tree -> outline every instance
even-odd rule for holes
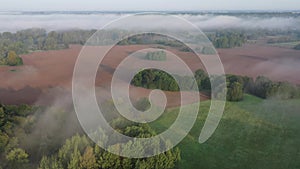
[[[80,167],[80,163],[81,155],[78,149],[76,148],[75,148],[73,153],[71,155],[70,162],[68,163],[68,167],[66,168],[71,169],[81,169]]]
[[[211,86],[210,81],[208,75],[204,70],[200,69],[195,72],[195,77],[198,87],[199,90],[210,90]]]
[[[39,169],[53,169],[51,168],[59,169],[63,168],[74,169],[93,169],[97,168],[106,169],[117,169],[124,168],[122,169],[141,168],[164,168],[168,169],[175,168],[177,163],[180,159],[180,154],[179,149],[171,150],[153,157],[149,158],[144,158],[138,159],[121,157],[117,155],[111,153],[92,143],[88,144],[81,144],[85,142],[86,137],[77,135],[70,138],[72,139],[67,139],[65,144],[59,149],[59,153],[55,154],[50,157],[44,157],[40,162]],[[123,118],[119,117],[120,118],[114,119],[115,122],[110,125],[121,133],[132,137],[147,138],[156,135],[153,129],[151,129],[149,125],[145,124],[140,124],[134,123]],[[122,151],[130,151],[134,147],[140,147],[140,151],[137,153],[143,153],[143,151],[152,151],[154,152],[159,151],[160,148],[154,150],[152,149],[147,149],[138,143],[128,142],[124,145],[121,145],[117,143],[110,143],[110,148],[119,148],[122,146]],[[161,142],[162,147],[168,143]],[[149,142],[149,146],[153,144],[153,142]],[[84,153],[80,150],[84,147]]]
[[[8,135],[0,131],[0,152],[3,152],[4,148],[5,148],[9,141],[9,139]]]
[[[228,89],[227,94],[227,100],[232,101],[241,101],[243,98],[243,90],[242,85],[238,82],[235,82],[231,83],[227,89]]]
[[[262,76],[260,76],[256,78],[255,82],[254,91],[254,95],[258,96],[259,97],[264,98],[264,99],[268,97],[268,91],[272,85],[272,81],[266,77]]]
[[[14,66],[21,65],[23,64],[22,59],[18,56],[17,55],[14,51],[9,51],[7,55],[7,64],[10,66]]]
[[[98,167],[96,161],[96,159],[93,148],[89,146],[85,149],[85,151],[83,155],[80,159],[80,168],[85,169],[96,169]]]
[[[16,168],[24,168],[24,164],[27,164],[28,162],[28,155],[23,149],[19,148],[15,148],[9,152],[6,156],[6,160],[8,161],[8,165],[10,166],[10,168],[18,169]]]
[[[64,169],[61,164],[58,160],[56,156],[52,156],[49,158],[46,156],[44,156],[41,160],[38,169]]]
[[[52,50],[57,49],[57,42],[55,38],[51,37],[47,37],[45,41],[43,49],[46,50]]]
[[[5,121],[5,116],[6,116],[4,111],[3,106],[2,108],[0,104],[0,127],[2,127],[4,125]]]

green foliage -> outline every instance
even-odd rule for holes
[[[227,75],[226,80],[227,78],[227,100],[230,101],[241,101],[243,99],[243,95],[246,88],[246,87],[245,83],[248,83],[248,79],[245,77],[234,75]]]
[[[9,137],[6,133],[0,132],[0,152],[3,152],[4,148],[5,148],[9,141]]]
[[[210,90],[211,88],[210,80],[208,75],[204,70],[200,69],[195,72],[195,77],[198,87],[198,88],[200,91],[203,90]]]
[[[156,44],[160,45],[173,47],[176,48],[181,51],[186,52],[192,52],[192,50],[187,46],[181,42],[173,38],[168,37],[163,35],[160,35],[152,33],[145,33],[147,34],[142,34],[133,36],[126,38],[118,43],[118,45],[123,45],[148,44]],[[184,35],[189,36],[189,35],[186,31]],[[159,48],[161,48],[160,46]]]
[[[273,82],[269,79],[268,78],[263,76],[259,76],[256,80],[253,88],[251,92],[250,93],[262,98],[274,98],[283,99],[298,98],[299,96],[299,87],[291,84],[287,82]]]
[[[0,104],[0,161],[1,159],[0,167],[7,168],[18,168],[24,164],[26,164],[28,155],[25,151],[19,148],[18,139],[16,138],[17,134],[19,136],[25,134],[25,132],[23,128],[23,126],[26,122],[26,116],[27,116],[32,113],[33,109],[32,107],[24,105],[18,106],[4,106]],[[1,157],[6,157],[2,159]]]
[[[131,82],[132,85],[146,88],[151,89],[160,89],[166,91],[179,91],[179,86],[183,87],[182,88],[181,90],[194,90],[198,87],[199,90],[210,90],[210,81],[208,76],[207,73],[200,69],[195,72],[195,82],[192,77],[185,76],[173,75],[178,81],[178,84],[177,82],[172,76],[165,72],[160,70],[152,69],[141,70],[138,74],[137,73],[134,77]]]
[[[23,62],[22,58],[17,55],[15,51],[8,51],[10,52],[6,52],[8,53],[3,57],[0,56],[0,65],[4,65],[15,66],[22,65],[23,63]]]
[[[235,82],[228,85],[230,86],[227,86],[227,100],[230,101],[241,101],[243,98],[243,90],[242,86],[239,82]]]
[[[17,55],[14,51],[9,51],[7,55],[6,61],[7,65],[12,66],[22,65],[23,63],[22,58],[21,58],[18,56]]]
[[[95,154],[93,149],[92,147],[88,147],[86,148],[84,153],[80,159],[80,168],[85,169],[97,169],[98,167]]]
[[[252,94],[258,97],[265,99],[271,98],[276,99],[284,99],[299,98],[300,96],[300,90],[299,86],[296,86],[287,82],[274,82],[267,78],[268,77],[261,76],[257,77],[255,81],[255,83],[252,78],[244,76],[232,75],[227,75],[227,99],[230,101],[239,101],[243,99],[243,93],[247,93]]]
[[[131,84],[142,87],[152,89],[159,89],[169,91],[178,91],[179,89],[179,88],[174,78],[170,75],[163,71],[152,69],[146,69],[148,70],[144,70],[135,75],[136,76],[132,79]]]
[[[217,32],[212,34],[208,34],[208,38],[212,41],[213,45],[217,48],[231,48],[241,46],[245,43],[247,38],[246,38],[245,34],[237,31],[236,32],[228,31],[220,31],[222,32]]]
[[[0,65],[17,65],[21,64],[21,58],[16,59],[14,58],[7,63],[6,58],[9,52],[9,51],[13,51],[18,55],[27,53],[31,51],[42,50],[52,50],[68,48],[68,44],[84,44],[87,40],[96,30],[74,30],[64,31],[58,32],[52,31],[48,33],[43,29],[39,29],[33,28],[35,29],[28,29],[15,32],[17,33],[12,33],[8,32],[0,33]],[[112,33],[108,34],[111,35]]]
[[[68,166],[74,166],[72,167],[79,166],[80,154],[81,153],[84,151],[87,146],[90,146],[89,140],[84,136],[82,137],[78,135],[76,135],[71,138],[71,139],[66,140],[66,142],[61,148],[58,153],[58,160],[64,168],[68,168]]]
[[[28,162],[28,156],[29,156],[24,150],[19,148],[16,148],[12,150],[6,155],[6,161],[7,159],[9,168],[13,168],[16,169],[20,168],[24,168],[24,164],[27,164]]]
[[[267,78],[262,76],[258,77],[255,82],[252,78],[246,76],[232,75],[226,75],[227,83],[227,101],[241,101],[243,98],[243,93],[248,93],[263,98],[276,98],[280,99],[299,98],[300,96],[300,87],[291,84],[287,82],[273,82]],[[136,86],[147,88],[154,89],[154,88],[168,91],[179,91],[179,86],[175,80],[169,75],[161,71],[157,70],[143,70],[133,78],[132,84]],[[197,85],[199,91],[211,91],[211,84],[210,80],[213,80],[217,85],[219,80],[212,75],[210,79],[206,72],[200,69],[195,72],[195,77]],[[180,85],[183,86],[183,90],[196,90],[194,83],[190,77],[182,77],[177,75],[173,75],[178,79]],[[165,80],[159,81],[162,75],[162,77],[166,76],[170,78],[163,79]],[[155,73],[155,71],[161,72],[163,73]],[[217,88],[219,86],[214,86]]]
[[[149,158],[136,159],[132,158],[126,158],[115,155],[108,152],[102,149],[93,143],[87,141],[86,137],[77,135],[69,139],[67,139],[64,145],[59,149],[58,154],[54,154],[50,157],[44,156],[40,162],[39,169],[57,168],[84,169],[117,169],[124,168],[122,169],[141,168],[164,168],[168,169],[175,168],[177,163],[180,159],[180,153],[179,149],[171,150],[156,156]],[[116,130],[120,131],[123,134],[133,137],[149,137],[155,135],[155,132],[147,125],[142,124],[128,123],[124,126],[124,119],[115,120],[113,124]],[[124,148],[124,152],[127,149],[131,149],[131,146],[139,146],[128,143]],[[111,145],[112,148],[119,145]],[[141,151],[143,148],[141,146]]]

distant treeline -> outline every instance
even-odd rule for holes
[[[211,42],[213,43],[214,47],[219,48],[230,48],[242,46],[246,41],[247,39],[246,35],[240,32],[224,31],[217,31],[219,32],[209,34],[207,35]]]
[[[192,50],[187,46],[181,42],[171,38],[167,37],[159,36],[152,34],[145,34],[141,35],[138,35],[124,39],[123,41],[119,42],[119,45],[141,44],[158,44],[168,46],[175,47],[182,51],[187,52],[191,52]],[[216,48],[231,48],[241,46],[246,42],[247,38],[245,34],[241,32],[225,31],[216,31],[218,32],[211,33],[207,33],[207,35],[209,39]],[[192,37],[192,34],[191,37],[195,41],[203,42],[202,36],[196,37]],[[207,51],[204,53],[213,53],[210,51],[208,52],[208,49],[203,49]],[[185,36],[189,36],[188,32],[187,35]]]
[[[9,60],[9,53],[14,52],[17,56],[21,54],[25,54],[32,51],[43,50],[52,50],[68,48],[68,44],[84,44],[89,37],[96,31],[94,30],[75,30],[63,31],[59,32],[53,31],[47,33],[45,29],[25,29],[27,30],[22,30],[15,33],[7,32],[0,33],[0,64],[9,65],[13,66],[21,64],[21,59],[15,59],[14,63],[10,64]]]
[[[6,32],[0,33],[0,64],[7,64],[6,60],[2,58],[7,58],[10,51],[14,52],[18,55],[27,53],[32,51],[43,50],[48,50],[65,49],[71,44],[79,44],[83,45],[97,30],[78,30],[56,31],[47,32],[45,29],[33,28],[35,29],[28,29],[15,32],[16,33]],[[300,39],[300,32],[297,30],[290,30],[286,31],[282,30],[267,30],[263,29],[253,30],[241,30],[243,29],[231,30],[215,30],[211,32],[207,32],[206,34],[209,39],[216,48],[231,48],[243,45],[248,40],[254,40],[263,37],[275,37],[273,38],[269,38],[269,43],[296,41]],[[117,44],[120,45],[149,44],[155,44],[177,48],[179,50],[185,52],[192,52],[190,48],[181,42],[175,39],[161,35],[149,33],[147,34],[142,34],[129,37],[124,39]],[[112,44],[114,39],[120,39],[125,37],[127,31],[115,29],[116,30],[103,30],[97,33],[98,37],[107,40],[101,43],[107,44]],[[187,32],[178,32],[191,39],[189,40],[200,43],[201,42],[206,41],[203,35],[193,36]],[[215,52],[210,46],[204,46],[199,49],[202,54],[215,54]],[[96,37],[93,43],[97,44],[101,42]],[[299,44],[294,49],[300,49]]]
[[[246,76],[232,75],[226,75],[227,84],[227,100],[232,101],[239,101],[243,99],[243,94],[248,93],[264,99],[269,98],[278,98],[282,99],[299,98],[300,96],[300,87],[291,84],[287,82],[274,82],[267,78],[263,76],[257,77],[255,81],[251,78]],[[176,81],[171,75],[163,71],[154,69],[147,69],[142,71],[135,75],[131,82],[135,86],[142,87],[150,89],[160,89],[166,91],[180,91],[179,86],[183,86],[182,90],[190,90],[196,89],[196,85],[200,91],[211,91],[211,85],[209,77],[206,72],[200,69],[196,71],[194,75],[196,82],[192,80],[192,78],[188,76],[182,76],[174,75],[178,80],[178,84]],[[218,79],[211,76],[212,80],[218,81]]]
[[[8,32],[4,32],[0,34],[0,56],[5,56],[8,51],[14,51],[18,54],[22,54],[26,53],[30,51],[41,50],[49,50],[67,48],[69,44],[84,44],[89,37],[96,31],[94,30],[79,30],[59,31],[61,32],[55,31],[48,32],[44,29],[39,29],[29,29],[18,31],[15,33]]]

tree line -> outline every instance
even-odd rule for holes
[[[39,169],[46,169],[50,168],[55,169],[138,169],[142,168],[147,169],[158,168],[172,169],[176,167],[177,163],[180,159],[180,152],[178,148],[165,152],[153,157],[137,159],[133,158],[127,158],[118,156],[110,153],[102,149],[98,146],[90,141],[86,136],[75,135],[71,138],[66,140],[65,144],[59,149],[56,153],[49,156],[44,156],[41,160],[39,165]],[[147,125],[143,124],[134,124],[129,122],[125,122],[124,119],[115,119],[112,123],[112,127],[121,133],[131,137],[149,137],[155,135],[155,132]],[[121,149],[124,151],[132,149],[132,146],[136,146],[138,145],[127,144]],[[141,147],[141,151],[143,151],[143,147]]]
[[[266,77],[262,76],[257,77],[255,81],[251,77],[235,75],[226,75],[227,97],[227,101],[241,101],[245,93],[251,94],[264,99],[271,98],[289,99],[296,98],[300,98],[300,87],[287,82],[274,82]],[[169,74],[163,71],[155,69],[145,69],[136,74],[130,83],[135,86],[142,87],[150,89],[160,89],[166,91],[180,91],[178,83],[179,84],[184,87],[180,90],[190,90],[196,89],[196,85],[200,91],[211,91],[211,84],[210,79],[207,73],[200,69],[195,72],[194,77],[196,81],[193,81],[191,77],[185,76],[173,75],[178,81],[178,82]],[[218,79],[211,75],[211,79],[218,81]]]
[[[85,44],[90,37],[97,31],[95,30],[79,30],[57,31],[52,31],[48,32],[44,29],[38,28],[33,28],[31,29],[21,30],[14,33],[8,32],[0,33],[0,64],[9,64],[2,58],[7,58],[10,51],[14,52],[18,55],[27,53],[32,51],[43,50],[52,50],[63,49],[67,48],[71,44]],[[160,35],[150,34],[144,34],[142,35],[137,35],[130,37],[126,38],[118,43],[118,45],[146,44],[158,44],[177,48],[182,51],[187,52],[191,52],[191,49],[187,46],[176,40],[172,38],[166,37]],[[245,41],[245,35],[241,33],[237,33],[226,31],[209,34],[208,35],[209,38],[217,48],[229,48],[237,46],[241,46]],[[112,39],[111,43],[106,41],[103,43],[108,44],[112,43],[114,39],[124,38],[126,31],[122,30],[103,30],[97,33],[97,37],[101,37],[103,39]],[[214,52],[211,48],[205,47],[202,52],[209,54]],[[192,37],[194,40],[203,41],[200,39],[204,37]],[[100,43],[96,37],[95,42],[90,42],[96,44]]]
[[[50,50],[63,49],[68,48],[68,44],[84,44],[87,40],[96,30],[80,30],[58,31],[54,31],[48,32],[44,29],[35,28],[33,29],[28,29],[15,32],[17,33],[6,32],[0,33],[0,64],[13,66],[22,64],[21,58],[19,57],[16,59],[15,55],[25,54],[32,51],[43,50]]]
[[[230,31],[218,31],[214,33],[211,33],[207,35],[209,39],[213,44],[215,48],[230,48],[242,46],[245,42],[246,43],[247,38],[245,34],[241,32],[235,31],[236,32]]]

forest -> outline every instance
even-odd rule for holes
[[[26,105],[14,106],[10,106],[0,105],[0,115],[1,119],[0,124],[0,168],[17,169],[29,168],[50,169],[118,169],[122,168],[126,169],[139,168],[149,169],[153,167],[171,169],[176,167],[181,158],[179,149],[175,148],[159,155],[149,158],[138,159],[121,157],[110,153],[102,149],[93,142],[80,130],[78,130],[78,121],[74,120],[64,111],[52,110],[56,113],[42,114],[45,108],[41,107],[35,107]],[[115,116],[110,120],[110,125],[121,133],[128,136],[146,138],[157,134],[149,125],[134,123],[117,116],[115,111],[111,106],[110,116]],[[36,132],[37,125],[43,121],[45,116],[55,124],[54,129],[46,129],[40,132]],[[63,122],[67,120],[72,124],[72,131],[67,134],[61,128],[67,128]],[[95,135],[103,136],[100,128],[99,131],[95,131]],[[124,151],[135,145],[127,144]],[[63,132],[62,138],[57,132]],[[111,139],[109,135],[106,135],[107,139]]]

